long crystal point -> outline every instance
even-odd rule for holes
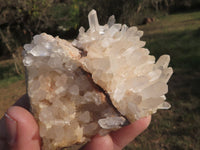
[[[113,24],[114,26],[114,24],[116,20],[115,21],[115,16],[113,15],[109,17],[108,22],[109,23],[107,23],[110,28]]]
[[[99,24],[96,11],[94,10],[90,11],[90,12],[88,16],[89,24],[91,32],[92,31],[94,31],[98,29],[99,25]]]
[[[167,83],[168,82],[170,78],[173,73],[173,69],[170,67],[165,69],[164,69],[162,74],[160,78],[163,82]]]
[[[162,103],[162,104],[158,106],[158,109],[167,109],[171,108],[171,105],[167,102],[166,102]]]
[[[168,55],[164,55],[160,56],[160,57],[156,63],[156,65],[159,69],[160,67],[163,68],[167,68],[167,67],[169,64],[170,60],[170,56]]]

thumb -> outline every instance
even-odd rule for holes
[[[28,150],[26,149],[33,150],[40,150],[40,141],[38,125],[33,117],[30,112],[23,108],[18,106],[13,106],[9,108],[5,116],[8,133],[8,142],[10,146],[11,150]]]

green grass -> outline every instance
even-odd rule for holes
[[[169,91],[167,95],[167,101],[171,102],[172,108],[169,110],[160,110],[155,114],[153,115],[151,125],[145,132],[124,149],[127,150],[200,150],[200,91],[199,93],[200,85],[200,11],[198,12],[184,13],[166,16],[151,24],[138,27],[144,31],[144,35],[143,40],[147,41],[146,47],[150,50],[151,54],[156,56],[156,59],[163,54],[169,54],[171,57],[171,61],[170,66],[174,68],[174,73],[169,83]]]
[[[14,61],[10,59],[11,60],[6,60],[0,61],[0,118],[2,117],[8,108],[16,102],[16,100],[20,98],[26,92],[26,88],[24,78],[24,76],[16,74],[15,68]]]
[[[2,61],[0,64],[0,88],[5,88],[11,84],[17,81],[22,80],[25,78],[21,75],[18,75],[16,72],[13,60],[8,60],[6,61]]]
[[[152,54],[153,54],[157,57],[164,53],[168,53],[171,57],[171,64],[174,68],[189,69],[200,69],[200,45],[199,47],[200,39],[200,27],[199,29],[179,31],[176,31],[168,33],[159,34],[153,35],[156,36],[152,39],[148,40],[146,47],[150,49]]]
[[[199,12],[183,13],[178,14],[170,15],[163,17],[158,18],[157,21],[151,24],[143,25],[145,26],[140,26],[139,28],[145,31],[145,37],[155,37],[157,33],[158,34],[162,34],[165,33],[181,31],[190,30],[194,30],[199,28],[200,26],[199,24],[200,20],[200,10]]]

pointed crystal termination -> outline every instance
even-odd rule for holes
[[[122,126],[126,120],[122,117],[106,117],[108,118],[100,119],[98,122],[99,124],[102,128],[107,129],[120,128],[121,124]]]
[[[113,15],[109,17],[108,22],[109,23],[107,23],[110,28],[113,24],[114,26],[114,24],[116,20],[115,21],[115,16]]]
[[[165,102],[163,103],[157,107],[160,109],[168,109],[172,106],[167,102]]]
[[[159,67],[161,68],[159,69],[163,68],[167,68],[169,64],[170,60],[170,56],[168,55],[164,55],[160,56],[160,57],[156,63],[156,66]]]
[[[90,12],[88,16],[89,23],[90,29],[93,33],[94,31],[97,30],[98,30],[99,26],[99,24],[96,11],[94,10],[90,11]]]

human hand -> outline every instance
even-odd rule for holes
[[[9,150],[7,149],[16,150],[40,150],[41,141],[40,143],[39,129],[37,124],[34,118],[30,112],[29,113],[30,107],[30,105],[29,100],[27,95],[22,96],[19,100],[18,100],[14,106],[10,107],[4,116],[0,121],[0,150]],[[120,150],[124,147],[135,138],[148,127],[148,126],[150,122],[151,118],[150,116],[136,121],[133,123],[109,134],[105,136],[101,136],[97,135],[93,137],[91,141],[82,148],[84,150]]]

